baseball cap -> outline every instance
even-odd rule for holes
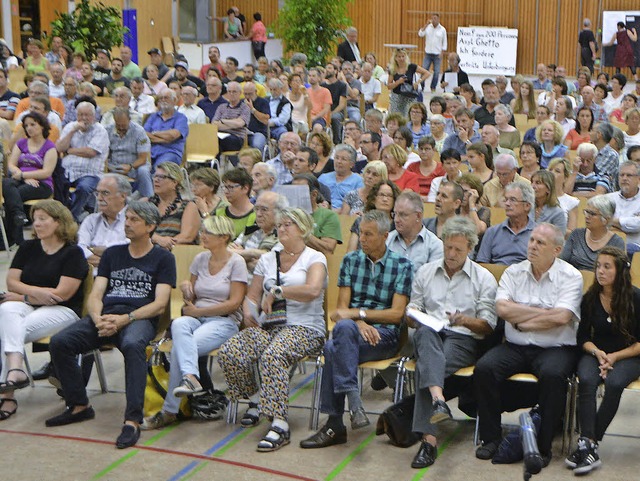
[[[179,62],[175,62],[174,67],[181,67],[188,71],[189,69],[189,68],[187,63],[183,61],[177,61]]]
[[[97,49],[95,54],[102,53],[108,57],[106,58],[110,58],[110,53],[105,49]]]
[[[153,48],[146,52],[150,55],[151,54],[161,54],[161,51],[157,48]]]

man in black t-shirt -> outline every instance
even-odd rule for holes
[[[578,42],[581,54],[581,65],[588,67],[593,75],[594,71],[594,63],[596,56],[597,47],[596,46],[596,40],[593,32],[591,29],[591,21],[586,17],[583,22],[583,29],[579,34]]]
[[[338,80],[335,66],[331,63],[326,65],[325,70],[325,80],[321,85],[329,90],[332,98],[331,125],[333,132],[333,139],[335,145],[341,143],[342,137],[342,123],[347,105],[348,86],[345,82]]]
[[[127,208],[125,219],[125,233],[131,244],[110,247],[103,253],[88,303],[88,315],[51,338],[50,349],[53,363],[62,386],[67,407],[66,411],[47,420],[46,426],[60,426],[92,419],[95,413],[88,400],[83,378],[77,360],[78,355],[94,350],[105,344],[115,344],[125,357],[126,406],[124,426],[115,446],[120,449],[135,445],[141,435],[139,426],[143,419],[144,394],[147,374],[145,348],[157,332],[158,318],[165,310],[169,301],[172,287],[175,287],[176,275],[175,259],[171,253],[152,244],[151,236],[160,220],[160,213],[154,205],[148,202],[132,201]]]

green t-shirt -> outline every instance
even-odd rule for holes
[[[142,75],[141,70],[138,65],[137,66],[134,62],[130,62],[129,64],[123,67],[123,71],[122,72],[123,76],[129,79],[130,80],[136,77],[141,77]]]
[[[341,230],[339,217],[334,211],[325,208],[319,207],[312,215],[315,223],[314,236],[318,238],[329,238],[337,240],[340,245],[342,243]]]
[[[235,217],[229,210],[228,206],[221,206],[216,209],[215,215],[219,216],[223,216],[229,218],[233,222],[235,230],[235,235],[234,239],[244,232],[247,227],[254,227],[255,225],[256,215],[253,209],[243,216],[239,217]]]

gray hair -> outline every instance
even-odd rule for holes
[[[268,81],[268,85],[270,89],[276,88],[279,89],[283,89],[284,87],[284,85],[281,80],[280,80],[276,78],[273,78]]]
[[[144,220],[147,225],[156,225],[156,226],[160,223],[161,217],[160,213],[157,207],[153,203],[146,201],[134,200],[129,203],[127,207],[127,211],[132,211],[137,215]]]
[[[535,194],[530,184],[526,182],[518,180],[510,183],[505,187],[505,192],[511,190],[519,190],[522,195],[524,203],[528,203],[533,210],[535,203]]]
[[[625,146],[624,134],[622,130],[620,128],[616,127],[612,127],[613,129],[613,133],[612,137],[615,141],[618,147],[617,151],[618,150],[622,150]]]
[[[457,215],[450,218],[445,222],[441,235],[442,241],[445,242],[449,237],[460,236],[466,238],[470,249],[473,250],[478,243],[478,236],[476,227],[474,222],[467,217],[459,216]]]
[[[446,120],[444,116],[440,114],[435,114],[431,116],[430,121],[431,122],[432,122],[436,121],[441,123],[444,125],[446,125]]]
[[[126,86],[122,86],[115,89],[114,89],[113,93],[114,97],[116,93],[125,93],[131,100],[132,94],[131,90],[127,87]]]
[[[409,203],[411,207],[414,212],[424,213],[424,204],[420,195],[415,192],[411,191],[403,191],[396,199],[395,203],[396,205],[401,201],[405,201]]]
[[[163,92],[163,94],[167,94],[171,97],[174,102],[177,101],[177,95],[175,91],[171,89],[165,89]]]
[[[366,111],[364,116],[366,120],[367,117],[371,118],[374,118],[382,122],[384,118],[384,115],[380,110],[376,109],[371,109]]]
[[[362,217],[361,224],[367,222],[372,222],[376,223],[379,234],[388,233],[391,228],[391,221],[389,217],[385,212],[375,209],[363,213]]]
[[[273,191],[262,191],[257,198],[258,200],[262,198],[272,197],[274,202],[274,209],[276,213],[283,210],[288,207],[289,207],[289,203],[286,197]]]
[[[583,26],[586,27],[591,27],[591,22],[589,18],[585,18],[583,21]]]
[[[84,108],[86,107],[90,109],[92,114],[96,115],[95,114],[96,109],[95,107],[92,103],[84,101],[82,102],[80,102],[76,107],[76,111],[78,111],[82,108]]]
[[[198,96],[198,92],[197,89],[191,86],[186,86],[182,87],[182,93],[186,92],[190,93],[195,96],[197,97]]]
[[[290,65],[293,66],[300,64],[306,64],[308,58],[306,54],[299,52],[295,52],[292,56],[290,60]]]
[[[605,195],[597,195],[587,200],[586,205],[593,208],[597,209],[602,217],[607,221],[612,218],[615,212],[615,204],[610,198]]]
[[[120,174],[114,173],[107,173],[102,176],[102,180],[109,179],[114,179],[116,186],[118,192],[125,195],[127,197],[131,195],[132,191],[131,183],[129,182],[128,178]]]
[[[602,135],[603,139],[608,144],[613,137],[613,126],[607,122],[600,122],[594,125],[594,129],[598,131]]]
[[[345,32],[347,34],[358,33],[358,31],[355,27],[351,26],[352,27],[347,28]]]
[[[278,212],[276,215],[276,222],[280,222],[285,217],[289,219],[296,224],[301,231],[304,240],[307,241],[313,232],[314,228],[314,220],[310,215],[300,208],[286,207]]]
[[[585,142],[580,144],[577,149],[577,155],[582,157],[582,156],[586,154],[590,154],[593,158],[595,161],[595,158],[598,152],[598,148],[594,144],[589,142]]]
[[[548,228],[552,230],[553,234],[552,240],[556,246],[562,248],[564,245],[564,235],[561,229],[555,225],[550,223],[544,222],[540,222],[542,223],[537,224],[534,230],[544,227]]]
[[[503,104],[499,104],[495,106],[494,110],[496,111],[500,111],[506,115],[509,120],[512,118],[513,114],[511,108],[508,106]]]
[[[30,89],[36,87],[43,90],[44,94],[44,95],[49,96],[49,88],[47,84],[43,82],[38,80],[35,80],[30,83],[29,88]]]
[[[131,116],[129,109],[124,107],[115,107],[112,112],[112,114],[114,118],[121,115],[126,116],[129,120]]]
[[[633,167],[636,171],[636,175],[640,175],[640,163],[634,161],[630,161],[629,160],[625,161],[620,164],[618,172],[619,172],[624,168],[629,167]]]
[[[351,161],[354,165],[357,159],[357,153],[355,149],[351,146],[347,144],[339,144],[335,147],[334,152],[334,158],[337,153],[342,152],[346,152],[351,157]]]
[[[517,162],[513,155],[505,153],[497,155],[494,161],[494,165],[497,169],[498,166],[507,167],[511,169],[515,169],[519,166]]]
[[[253,169],[257,168],[256,167],[260,168],[264,168],[264,174],[274,179],[278,178],[277,177],[277,172],[273,166],[264,162],[256,162],[258,163],[254,164]]]
[[[495,80],[495,83],[501,83],[505,85],[509,84],[508,83],[507,78],[503,75],[498,75]]]

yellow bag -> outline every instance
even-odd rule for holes
[[[146,347],[147,359],[147,379],[144,398],[144,413],[145,417],[154,415],[161,410],[166,396],[169,382],[169,376],[170,364],[165,353],[159,350],[159,343]],[[184,398],[181,403],[178,418],[181,419],[189,418],[192,416],[188,398]]]

